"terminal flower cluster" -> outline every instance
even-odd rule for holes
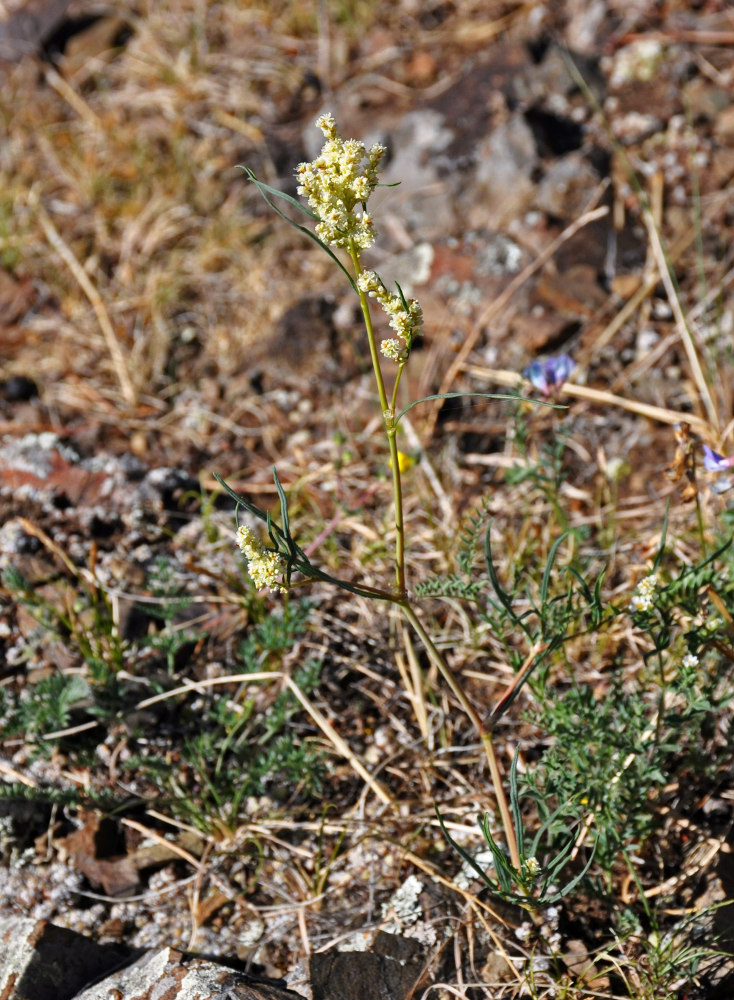
[[[412,298],[406,299],[404,305],[402,297],[387,290],[378,275],[373,271],[362,271],[358,278],[358,286],[363,293],[376,299],[388,317],[390,327],[397,333],[399,337],[382,340],[380,348],[384,356],[393,360],[404,362],[409,355],[414,337],[420,334],[423,322],[423,314],[418,301]]]
[[[274,592],[286,593],[286,589],[278,579],[284,571],[285,567],[284,559],[276,552],[270,550],[263,546],[248,526],[242,524],[237,531],[236,537],[238,546],[245,556],[248,562],[248,572],[253,582],[258,589],[267,588]]]
[[[637,586],[636,590],[631,599],[629,607],[632,612],[643,612],[651,610],[653,606],[655,594],[658,586],[658,580],[657,573],[653,573],[641,580]]]
[[[386,151],[385,147],[377,142],[367,151],[361,140],[343,140],[339,135],[333,115],[326,113],[315,122],[327,139],[318,157],[312,161],[299,164],[296,171],[299,194],[306,197],[309,205],[319,220],[315,230],[323,241],[345,249],[365,249],[373,244],[375,237],[372,219],[366,209],[367,199],[378,183],[378,167]]]

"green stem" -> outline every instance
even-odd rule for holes
[[[405,600],[399,604],[405,616],[421,640],[431,661],[435,665],[471,721],[481,740],[489,767],[491,778],[507,841],[512,864],[518,870],[521,865],[516,836],[503,786],[491,735],[484,725],[480,717],[467,697],[439,651],[423,626],[409,602]]]
[[[393,388],[391,404],[391,408],[394,414],[397,409],[397,399],[398,389],[401,377],[407,361],[399,361],[397,373]]]
[[[380,364],[379,354],[367,296],[362,290],[358,288],[360,303],[365,325],[372,364],[378,391],[390,456],[390,465],[392,474],[394,515],[396,533],[395,552],[396,586],[398,598],[403,598],[406,593],[405,546],[402,488],[397,441],[397,427],[395,423],[395,396],[393,392],[393,402],[389,403]],[[359,250],[351,244],[349,251],[357,280],[362,272]]]
[[[389,412],[389,405],[379,359],[379,355],[367,295],[358,287],[359,298],[366,329],[370,354],[378,391],[383,418],[387,421]],[[353,264],[356,278],[358,279],[362,272],[359,250],[351,244],[349,250],[349,254]]]
[[[402,486],[399,462],[399,451],[397,445],[397,427],[393,426],[387,429],[393,485],[394,517],[396,533],[395,550],[396,581],[397,591],[401,598],[406,594],[405,547],[402,490]]]
[[[402,488],[395,417],[398,386],[405,362],[399,364],[390,404],[388,402],[368,299],[357,282],[360,302],[388,442],[393,483],[394,514],[396,533],[395,559],[397,592],[395,600],[423,643],[428,655],[468,716],[482,742],[513,866],[519,870],[521,865],[516,837],[491,736],[439,651],[412,608],[406,596],[405,549]],[[359,250],[351,243],[349,253],[357,280],[362,272]]]
[[[656,715],[654,748],[651,754],[660,745],[662,737],[662,732],[664,720],[665,702],[665,690],[666,684],[664,663],[661,651],[659,649],[657,655],[660,690]]]

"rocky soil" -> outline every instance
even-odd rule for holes
[[[328,107],[348,134],[388,145],[389,157],[374,210],[380,233],[374,260],[381,274],[420,299],[426,318],[424,343],[409,371],[409,399],[456,389],[485,393],[515,386],[532,358],[568,351],[576,362],[572,505],[594,524],[598,487],[610,462],[625,459],[629,472],[618,487],[619,514],[648,538],[672,498],[674,519],[685,505],[663,471],[676,452],[673,426],[684,419],[698,442],[731,427],[734,400],[731,377],[734,132],[734,17],[724,2],[396,3],[367,5],[167,2],[143,6],[21,1],[0,5],[0,129],[0,503],[0,690],[23,699],[59,673],[88,683],[90,662],[117,663],[108,704],[79,693],[62,723],[58,710],[0,730],[1,1000],[185,997],[271,1000],[297,994],[322,999],[549,996],[553,977],[542,967],[532,994],[521,983],[523,913],[490,904],[471,881],[459,892],[445,872],[458,868],[433,825],[432,800],[455,786],[469,816],[484,799],[445,748],[425,746],[395,664],[409,671],[395,626],[321,586],[310,592],[316,623],[295,638],[277,666],[284,676],[316,658],[324,665],[314,702],[368,764],[385,799],[362,781],[309,714],[288,723],[302,743],[324,745],[330,754],[320,799],[289,778],[246,795],[239,815],[220,801],[187,811],[179,804],[204,793],[184,746],[217,710],[218,683],[242,669],[237,643],[268,615],[247,588],[234,549],[232,504],[216,490],[215,471],[258,504],[277,504],[271,468],[295,491],[298,518],[320,526],[311,539],[379,585],[386,490],[364,429],[375,418],[372,392],[355,339],[356,313],[339,274],[264,205],[236,165],[245,163],[267,182],[294,194],[293,168],[319,149],[314,117]],[[434,539],[454,534],[456,517],[499,481],[509,424],[501,403],[429,408],[410,425],[425,491],[408,505],[414,573],[442,558]],[[731,898],[732,774],[708,794],[706,818],[661,834],[671,857],[690,840],[719,847],[685,904],[695,911]],[[606,922],[604,903],[588,899],[584,919],[557,917],[563,970],[596,996],[611,996],[620,985],[595,973],[591,939]],[[701,392],[656,254],[650,218],[664,239],[696,343],[724,362],[711,398]],[[687,996],[730,996],[732,967],[725,957]],[[464,722],[448,724],[459,751],[477,761]],[[270,712],[276,695],[246,689],[256,715]],[[731,942],[732,925],[718,914],[716,941]],[[101,648],[82,648],[79,637],[91,633]],[[179,601],[167,619],[152,611]],[[450,715],[444,693],[433,710]]]

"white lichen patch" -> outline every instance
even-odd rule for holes
[[[414,875],[410,875],[393,895],[390,900],[382,905],[382,918],[387,921],[383,928],[387,933],[400,933],[404,928],[415,924],[422,915],[422,908],[419,901],[420,894],[423,890],[423,883]]]

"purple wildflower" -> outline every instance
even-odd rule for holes
[[[704,444],[703,446],[704,458],[704,467],[711,472],[721,472],[734,467],[734,457],[725,457],[712,450],[710,447]]]
[[[523,372],[523,376],[530,381],[532,385],[547,397],[560,388],[567,379],[575,367],[574,362],[568,354],[563,354],[556,357],[551,357],[542,362],[535,360]]]

